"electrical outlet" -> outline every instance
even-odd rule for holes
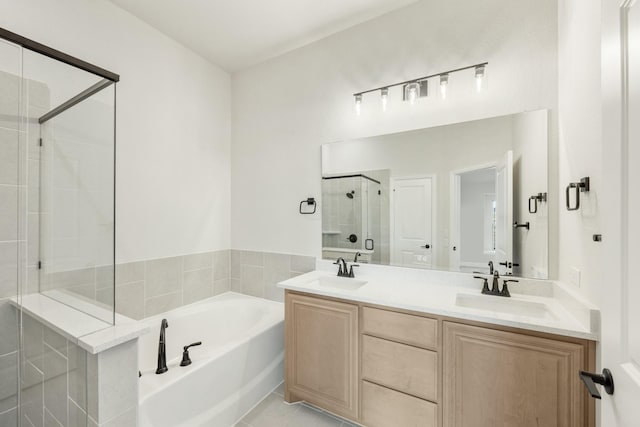
[[[570,283],[578,287],[580,287],[580,279],[581,273],[579,269],[571,266],[570,271]]]

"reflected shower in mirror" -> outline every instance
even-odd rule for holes
[[[322,146],[322,255],[326,260],[341,257],[351,261],[359,253],[359,261],[378,264],[467,272],[480,271],[487,274],[492,266],[503,274],[542,279],[548,278],[548,214],[547,203],[548,181],[548,110],[542,110],[328,144]]]

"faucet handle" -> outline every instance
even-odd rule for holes
[[[188,345],[183,347],[183,356],[182,360],[180,364],[182,367],[190,365],[192,362],[190,359],[188,350],[190,347],[197,346],[201,345],[203,343],[200,341]]]
[[[361,265],[357,264],[351,264],[349,270],[348,277],[352,277],[351,278],[355,277],[353,270],[353,267],[358,267]]]
[[[488,285],[488,280],[486,277],[478,276],[472,276],[476,279],[480,279],[484,281],[483,282],[482,294],[486,294],[490,293],[490,291]],[[477,274],[481,274],[483,273],[479,273]]]
[[[508,280],[506,278],[503,282],[503,284],[502,288],[500,292],[500,295],[505,297],[509,297],[511,296],[508,288],[508,283],[511,282],[520,282],[517,280],[512,279]]]

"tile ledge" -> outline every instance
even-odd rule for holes
[[[73,343],[79,346],[91,354],[96,354],[137,338],[149,331],[148,327],[134,320],[121,315],[116,315],[116,324],[112,325],[80,311],[47,296],[39,294],[23,295],[19,302],[17,297],[10,298],[12,305],[38,320]]]

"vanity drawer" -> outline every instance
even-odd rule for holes
[[[438,321],[434,319],[400,313],[368,307],[363,307],[362,314],[363,333],[413,345],[433,349],[437,349],[438,335]]]
[[[437,405],[433,403],[364,381],[362,381],[362,424],[371,427],[433,427],[437,426]]]
[[[430,351],[366,335],[362,335],[362,379],[368,380],[414,396],[433,401],[437,401],[437,352]]]

